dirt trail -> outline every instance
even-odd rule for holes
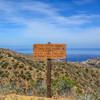
[[[48,98],[39,97],[31,96],[24,96],[13,94],[9,95],[5,95],[7,96],[0,95],[0,100],[73,100],[75,99],[67,98],[62,98],[56,99],[50,98],[52,99]]]

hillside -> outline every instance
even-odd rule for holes
[[[29,95],[42,96],[46,96],[46,69],[47,63],[46,61],[42,61],[34,60],[32,56],[30,55],[24,55],[13,51],[8,49],[0,49],[0,93],[7,94],[13,93],[20,94]],[[100,69],[95,67],[91,67],[91,65],[79,63],[75,63],[56,61],[52,61],[52,95],[53,97],[60,96],[65,96],[63,97],[72,96],[77,96],[82,95],[84,96],[88,94],[92,94],[95,98],[97,98],[100,92]]]
[[[86,64],[91,65],[93,67],[100,68],[100,58],[97,58],[93,59],[88,59],[86,62]]]

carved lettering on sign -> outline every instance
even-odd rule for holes
[[[65,59],[66,57],[66,44],[34,44],[33,47],[33,57],[36,59]]]

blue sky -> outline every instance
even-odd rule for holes
[[[67,44],[69,48],[100,48],[100,0],[0,0],[0,46],[31,46],[35,43],[46,43],[50,41],[50,42],[55,43],[65,43]]]

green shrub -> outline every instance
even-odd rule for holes
[[[26,79],[26,76],[23,74],[19,75],[24,79]]]
[[[40,88],[39,91],[39,95],[40,95],[44,96],[46,93],[46,88]]]
[[[80,94],[82,93],[82,89],[79,87],[78,86],[76,91],[79,95]]]
[[[24,68],[24,65],[22,63],[20,66],[19,64],[19,68]]]
[[[8,67],[9,70],[13,69],[11,68],[13,67]]]
[[[0,70],[0,76],[5,72],[1,70]]]
[[[12,62],[14,62],[14,59],[12,59]]]
[[[9,73],[7,70],[5,73],[2,73],[1,77],[7,77],[8,79]]]
[[[88,68],[84,69],[86,70],[86,73],[88,73]]]
[[[8,52],[8,57],[12,57],[13,56],[9,53]]]
[[[18,68],[19,63],[17,61],[17,63],[13,65],[14,70],[15,69]]]
[[[66,92],[64,91],[68,91],[67,92],[71,90],[72,87],[77,85],[77,83],[71,80],[70,77],[59,77],[55,80],[53,80],[51,81],[52,85],[53,92],[57,92],[60,96],[61,95]]]
[[[32,77],[30,72],[26,72],[25,74],[27,77],[26,76],[27,80],[31,80],[32,78]]]
[[[18,76],[19,72],[18,71],[14,71],[14,75],[17,76]]]
[[[24,70],[27,70],[25,67]]]
[[[7,68],[9,63],[5,62],[2,66],[2,68],[6,69]]]
[[[37,82],[33,80],[29,80],[29,82],[33,88],[37,88]]]
[[[90,94],[86,94],[86,96],[78,96],[77,99],[78,100],[100,100],[100,99],[97,98],[98,99],[95,99],[95,97],[94,96]]]
[[[0,59],[4,58],[2,57],[4,56],[0,56]]]
[[[33,68],[31,67],[29,67],[29,70],[33,70]]]
[[[56,71],[54,74],[55,77],[58,77],[59,75]]]
[[[13,56],[13,58],[17,59],[17,60],[22,62],[25,63],[25,58],[17,56]]]

